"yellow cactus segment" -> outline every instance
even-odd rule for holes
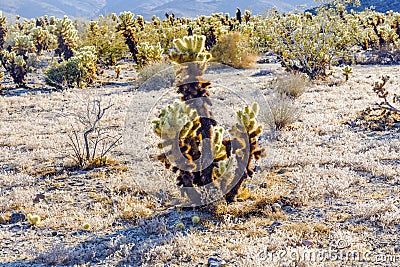
[[[187,48],[184,43],[183,39],[175,39],[173,42],[176,47],[179,51],[185,51]]]
[[[247,106],[245,107],[243,111],[238,111],[237,114],[237,119],[245,128],[248,133],[252,133],[253,132],[257,134],[258,135],[262,130],[262,126],[257,124],[256,118],[258,114],[259,110],[259,106],[258,103],[253,103],[252,107],[251,108]]]
[[[28,220],[31,224],[36,226],[36,225],[40,224],[41,220],[40,216],[38,215],[27,214],[27,218]]]
[[[170,58],[173,61],[179,64],[189,62],[201,61],[202,62],[208,62],[212,57],[210,53],[205,50],[205,43],[206,37],[202,35],[194,35],[192,36],[186,36],[181,39],[175,39],[173,42],[175,46],[178,51],[171,53]]]
[[[192,217],[192,223],[195,224],[199,223],[200,221],[200,217],[195,215],[195,216]]]
[[[212,144],[213,151],[214,157],[214,159],[217,161],[225,160],[227,158],[226,149],[222,142],[223,140],[224,129],[221,127],[216,127],[213,129]]]
[[[202,53],[200,52],[204,51],[205,47],[205,40],[206,40],[205,36],[200,36],[196,35],[195,37],[194,48],[194,52],[197,53]]]
[[[175,225],[175,227],[179,229],[184,230],[185,228],[185,226],[183,222],[180,222]]]
[[[214,179],[217,179],[223,176],[226,178],[233,177],[233,169],[235,168],[232,168],[233,164],[233,158],[228,158],[228,159],[221,161],[218,162],[218,167],[213,169],[213,175]]]
[[[88,223],[84,223],[83,225],[83,229],[87,231],[91,229],[91,225]]]
[[[177,101],[166,109],[162,109],[158,119],[153,121],[154,127],[154,132],[160,137],[164,139],[173,139],[179,134],[180,139],[181,138],[193,135],[200,126],[199,117],[196,110],[191,108],[184,103]]]

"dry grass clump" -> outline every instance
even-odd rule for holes
[[[300,115],[299,109],[295,105],[292,99],[284,95],[278,95],[269,101],[270,113],[270,118],[268,118],[268,123],[271,128],[275,128],[277,130],[283,130],[287,126],[295,122],[299,119]]]
[[[224,64],[231,66],[235,68],[252,68],[255,64],[257,58],[255,54],[251,50],[250,45],[246,36],[238,32],[234,32],[223,35],[217,43],[211,50],[212,55],[215,61]]]
[[[289,185],[279,178],[271,175],[271,177],[268,177],[267,182],[260,185],[246,184],[239,192],[236,198],[237,201],[229,204],[222,200],[217,201],[208,205],[205,210],[222,219],[225,216],[231,216],[236,218],[247,217],[254,215],[262,215],[272,219],[286,219],[287,217],[280,207],[287,205],[288,206],[296,206],[298,205],[297,201],[291,201],[290,192]],[[279,208],[274,207],[278,202],[279,204]]]
[[[355,217],[364,220],[375,222],[380,225],[384,226],[388,226],[400,223],[400,208],[391,201],[379,202],[379,200],[372,200],[366,203],[357,203],[354,208]]]
[[[282,231],[290,233],[293,233],[297,235],[301,238],[312,238],[317,235],[326,235],[330,233],[330,229],[328,225],[320,223],[300,222],[293,222],[286,225],[283,225],[281,229]]]
[[[297,98],[304,93],[306,89],[310,84],[306,76],[299,74],[288,74],[290,75],[286,75],[278,77],[273,81],[271,85],[272,89],[278,92],[279,94],[284,95],[288,97],[293,99]]]
[[[137,84],[142,92],[143,91],[160,90],[160,89],[172,86],[175,80],[175,75],[173,66],[169,63],[165,62],[154,62],[139,69]]]

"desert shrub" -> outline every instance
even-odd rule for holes
[[[103,106],[101,100],[96,99],[87,103],[86,111],[81,114],[73,114],[78,125],[72,126],[72,130],[68,133],[69,143],[73,151],[73,157],[76,162],[78,167],[83,168],[90,168],[107,165],[108,160],[107,155],[117,146],[122,136],[110,136],[105,128],[100,125],[105,114],[112,106],[112,105]]]
[[[125,56],[128,49],[122,36],[115,31],[115,27],[117,26],[116,15],[112,14],[105,17],[101,16],[99,18],[97,21],[90,21],[86,27],[84,32],[82,36],[82,44],[85,46],[93,46],[96,48],[96,52],[98,59],[99,63],[108,66],[112,66],[116,65],[117,61]]]
[[[386,89],[386,85],[390,78],[389,76],[383,76],[380,82],[375,82],[373,89],[374,92],[382,101],[378,103],[371,107],[369,107],[361,112],[359,118],[363,121],[362,125],[369,129],[376,130],[384,130],[400,123],[400,96],[394,92],[390,91]]]
[[[138,78],[137,83],[139,87],[143,90],[147,91],[152,90],[158,90],[163,88],[167,88],[173,85],[175,78],[174,67],[173,69],[172,65],[166,62],[161,61],[159,62],[154,62],[139,69],[138,72]]]
[[[238,32],[233,32],[222,36],[215,46],[211,49],[211,52],[215,61],[231,66],[235,68],[250,68],[255,64],[256,58],[254,54],[251,50],[248,42],[247,37]]]
[[[348,56],[348,46],[352,45],[348,32],[343,28],[338,27],[340,21],[337,15],[333,11],[323,9],[316,17],[308,14],[289,14],[288,16],[277,19],[274,22],[270,47],[278,56],[282,65],[289,71],[299,71],[307,74],[312,79],[322,78],[328,75],[327,71],[334,62],[334,57],[344,57]]]
[[[296,98],[300,96],[306,89],[306,88],[309,84],[307,78],[300,74],[291,74],[289,75],[285,75],[280,77],[276,77],[278,78],[272,82],[272,88],[280,94],[285,95],[290,98]]]
[[[85,87],[93,82],[95,78],[96,72],[96,64],[97,58],[94,47],[90,46],[82,48],[77,52],[75,56],[66,61],[62,61],[61,63],[56,63],[47,70],[46,75],[46,83],[57,88],[62,89],[70,87]]]
[[[295,122],[299,119],[299,111],[292,99],[291,99],[284,95],[278,95],[270,100],[269,103],[270,112],[270,116],[267,120],[270,127],[277,130],[283,130],[287,126]]]

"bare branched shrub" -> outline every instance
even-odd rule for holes
[[[77,119],[81,127],[77,130],[75,126],[68,135],[70,144],[74,153],[74,158],[77,164],[81,168],[88,168],[107,164],[107,154],[118,145],[122,137],[118,135],[114,136],[108,134],[106,130],[100,125],[106,111],[110,109],[113,105],[102,106],[101,100],[96,99],[86,105],[86,114],[73,114]]]
[[[289,74],[291,75],[287,75],[279,77],[275,80],[272,83],[272,88],[280,94],[285,95],[290,98],[296,98],[303,94],[309,84],[308,80],[307,79],[304,75],[294,74]]]
[[[373,130],[384,130],[391,127],[398,125],[400,121],[400,96],[394,92],[386,90],[386,85],[390,78],[389,76],[384,76],[381,78],[382,82],[376,82],[373,86],[373,90],[376,94],[382,101],[378,103],[371,107],[369,107],[362,111],[359,116],[358,119],[362,121],[362,125]]]
[[[293,100],[284,95],[278,95],[272,99],[269,103],[270,109],[271,110],[270,114],[270,118],[268,118],[269,123],[271,127],[275,127],[276,130],[281,130],[287,126],[293,123],[299,119],[299,112],[298,108],[294,104]]]
[[[211,50],[211,52],[215,61],[231,66],[235,68],[249,68],[253,67],[256,61],[256,55],[251,51],[250,44],[248,41],[246,36],[238,32],[233,32],[222,36],[215,46]]]

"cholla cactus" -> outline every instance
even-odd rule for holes
[[[150,45],[150,44],[146,42],[137,46],[138,53],[137,56],[137,60],[136,62],[139,68],[141,68],[153,62],[161,61],[163,51],[160,45]]]
[[[201,89],[193,91],[184,84],[180,87],[179,92],[183,94],[182,100],[186,101],[195,97],[208,97],[207,89],[210,84],[200,78],[204,73],[207,63],[213,57],[209,52],[205,51],[205,36],[193,35],[194,36],[189,36],[179,39],[174,40],[177,51],[170,53],[170,59],[174,62],[181,65],[176,74],[178,76],[187,78],[182,81],[184,83],[192,81],[199,81]]]
[[[88,26],[82,35],[82,40],[81,44],[84,46],[95,46],[98,59],[98,63],[108,66],[115,66],[118,60],[125,56],[128,52],[128,48],[122,35],[121,35],[114,30],[117,25],[117,21],[113,19],[113,15],[109,15],[105,17],[100,17],[95,21],[90,21]]]
[[[3,51],[1,56],[2,64],[13,79],[14,83],[16,83],[18,87],[25,87],[26,85],[26,75],[28,71],[27,64],[23,56],[19,55],[18,55],[14,52]]]
[[[6,19],[7,18],[2,16],[1,11],[0,14],[0,50],[4,48],[4,46],[6,39],[8,30],[6,26],[7,22]]]
[[[18,55],[19,55],[23,56],[26,61],[27,57],[28,53],[33,52],[35,49],[35,47],[32,40],[31,40],[29,36],[25,35],[16,35],[14,39],[14,46],[12,47],[12,51],[13,51]]]
[[[250,21],[251,15],[251,11],[247,9],[246,9],[244,13],[244,16],[243,16],[245,20],[246,24]]]
[[[78,45],[78,33],[73,24],[71,20],[65,15],[64,18],[55,20],[55,34],[57,38],[58,46],[54,53],[60,57],[62,57],[67,60],[71,58],[74,54],[74,52]]]
[[[54,35],[50,33],[50,31],[42,26],[38,26],[33,28],[29,31],[30,38],[33,42],[36,48],[37,54],[42,55],[44,50],[45,51],[47,50],[51,47],[56,43],[56,40]]]
[[[396,44],[398,41],[399,37],[394,29],[392,28],[388,25],[383,25],[385,26],[380,26],[376,29],[378,29],[378,35],[381,41],[380,40],[381,45],[386,44]]]
[[[130,12],[122,12],[121,14],[120,12],[118,23],[116,27],[116,31],[120,33],[124,36],[125,40],[125,42],[128,46],[131,53],[134,61],[137,62],[137,57],[138,51],[137,47],[138,43],[136,36],[136,22],[134,19],[134,14]]]
[[[342,70],[342,73],[345,77],[345,81],[348,81],[349,79],[350,74],[354,73],[353,72],[353,68],[349,66],[345,66]]]
[[[14,83],[19,87],[26,87],[26,76],[29,70],[29,67],[27,63],[30,53],[34,51],[35,47],[29,37],[20,33],[15,33],[12,37],[12,41],[13,45],[9,51],[7,50],[0,52],[0,59],[3,66],[7,71],[13,79]]]
[[[224,129],[219,127],[208,108],[211,103],[208,90],[210,83],[201,77],[211,56],[205,49],[205,36],[194,35],[173,41],[177,49],[169,55],[171,60],[178,65],[177,75],[178,79],[178,92],[182,95],[180,100],[189,102],[177,102],[162,110],[158,118],[154,122],[154,132],[164,141],[157,146],[164,152],[156,157],[166,168],[178,173],[177,184],[184,194],[190,188],[195,189],[187,196],[196,204],[204,203],[205,197],[197,187],[209,185],[226,194],[227,201],[233,201],[240,187],[245,179],[252,176],[255,170],[249,165],[253,158],[257,160],[262,156],[263,150],[258,148],[257,137],[261,132],[262,128],[256,121],[258,110],[258,105],[254,104],[252,108],[247,107],[242,111],[238,112],[238,122],[232,131],[233,139],[224,139]],[[235,161],[238,168],[233,168]]]

